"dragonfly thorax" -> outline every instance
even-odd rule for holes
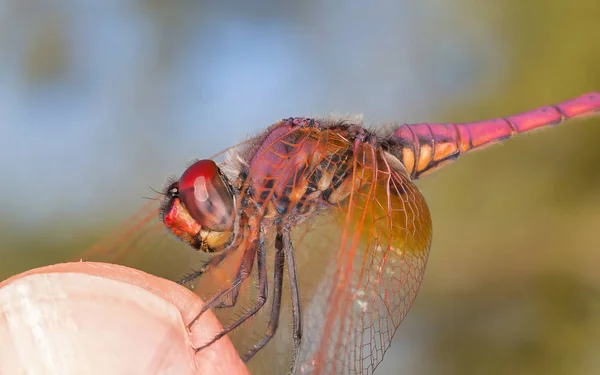
[[[244,186],[239,198],[242,205],[247,201],[257,208],[262,219],[262,225],[270,226],[272,217],[275,225],[296,225],[310,217],[318,211],[329,209],[343,203],[349,195],[353,185],[353,166],[357,153],[354,141],[356,129],[362,129],[357,125],[324,123],[320,120],[304,118],[289,118],[274,124],[256,143],[249,146],[250,153],[243,152],[230,160],[242,160],[237,170],[241,180],[235,185]],[[362,140],[356,144],[361,145]]]

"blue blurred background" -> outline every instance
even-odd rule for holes
[[[112,0],[89,2],[70,0],[3,0],[0,4],[0,164],[1,248],[0,276],[4,278],[30,268],[63,260],[76,249],[85,249],[116,226],[153,194],[150,188],[160,189],[167,175],[180,175],[190,159],[207,157],[284,117],[362,113],[366,123],[478,120],[517,113],[600,89],[600,3],[596,0],[561,2],[504,0],[494,1],[388,0],[373,2],[339,0],[291,2]],[[592,374],[600,372],[600,362],[595,355],[600,346],[599,243],[600,213],[600,119],[588,119],[519,138],[471,156],[419,182],[433,214],[434,243],[422,291],[381,368],[379,374]]]

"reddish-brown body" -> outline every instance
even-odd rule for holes
[[[600,111],[600,92],[594,92],[561,103],[502,118],[458,124],[405,124],[378,130],[365,128],[359,123],[326,119],[290,118],[279,121],[262,133],[233,149],[231,157],[218,167],[212,160],[199,160],[165,190],[161,216],[164,225],[181,240],[197,250],[216,253],[194,277],[201,275],[197,290],[207,302],[206,308],[216,308],[226,328],[215,340],[233,330],[249,329],[251,334],[242,337],[238,345],[245,360],[252,358],[272,339],[280,343],[276,347],[289,346],[290,358],[266,357],[270,368],[265,373],[285,372],[291,364],[297,372],[324,374],[371,374],[381,361],[397,328],[415,300],[424,273],[431,242],[432,229],[430,213],[424,198],[412,181],[469,151],[499,142],[521,133]],[[125,227],[121,241],[110,238],[108,244],[117,254],[139,240]],[[289,325],[277,328],[281,310],[292,316],[292,339],[275,335],[290,329]],[[289,297],[281,298],[285,263],[287,267]],[[242,291],[256,293],[245,300]],[[139,228],[135,220],[129,228]]]

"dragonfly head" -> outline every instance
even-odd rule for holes
[[[233,235],[233,227],[235,215],[235,198],[234,189],[213,160],[200,160],[188,167],[178,180],[169,185],[165,191],[166,199],[161,210],[163,223],[178,237],[196,249],[208,252],[216,252],[222,250],[230,241]]]

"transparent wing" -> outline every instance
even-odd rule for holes
[[[423,275],[431,242],[431,219],[425,200],[414,184],[403,174],[393,169],[383,152],[370,145],[363,145],[357,154],[354,165],[352,194],[347,202],[320,219],[323,223],[306,224],[316,229],[299,234],[294,246],[298,259],[305,327],[299,373],[336,374],[371,374],[382,359],[396,330],[411,306],[417,294]]]
[[[303,337],[297,374],[371,374],[382,359],[397,329],[416,297],[423,275],[431,242],[431,218],[423,196],[405,174],[393,169],[385,152],[365,143],[356,153],[350,179],[352,195],[341,203],[308,219],[293,230],[292,241],[296,258],[303,324]],[[275,337],[250,363],[250,369],[256,373],[285,373],[288,368],[292,350],[291,326],[292,322],[290,294],[284,293],[279,328]],[[335,153],[329,147],[328,155]],[[287,272],[284,281],[289,282]]]

